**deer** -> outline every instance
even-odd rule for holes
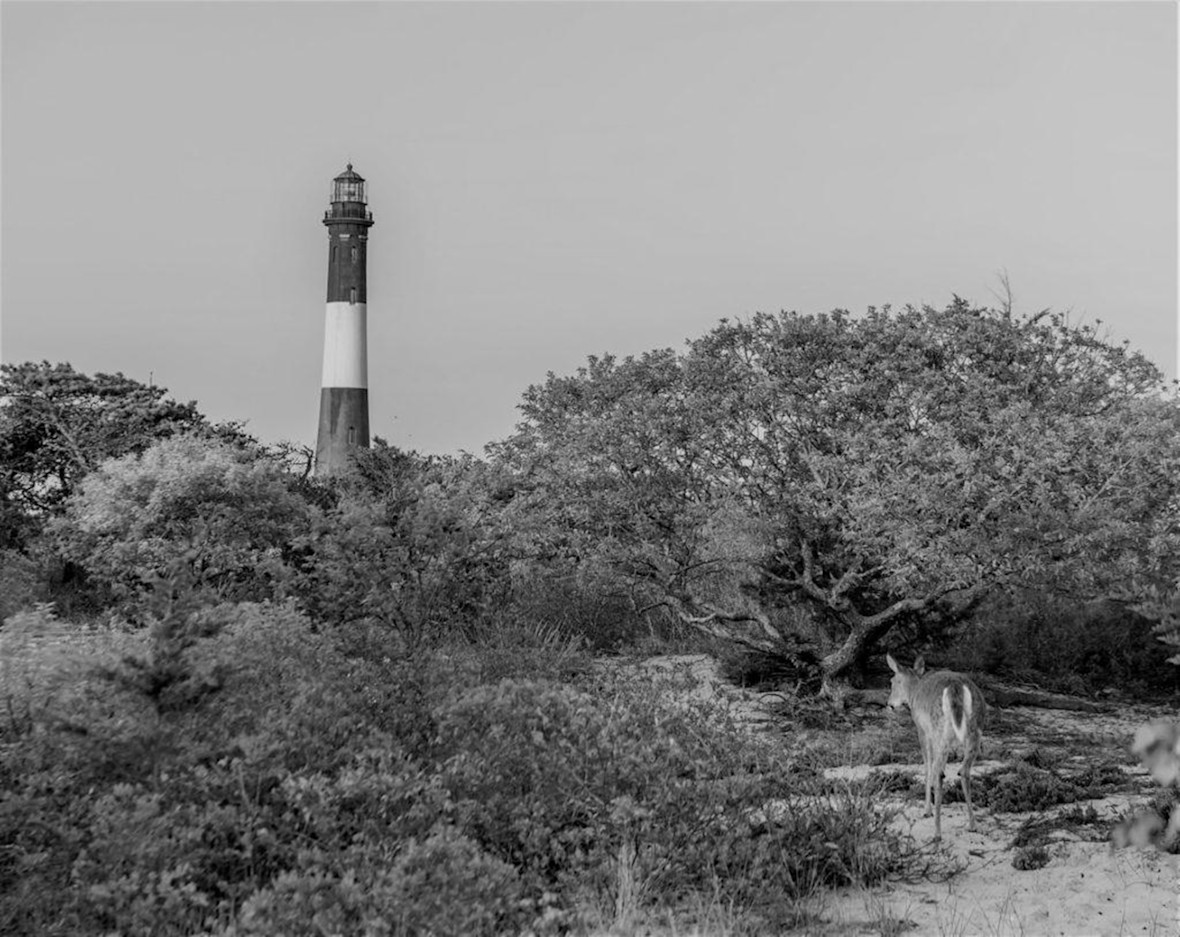
[[[980,748],[987,707],[983,694],[966,675],[950,671],[926,672],[924,658],[919,656],[912,669],[902,666],[890,655],[886,655],[887,662],[894,674],[888,706],[895,710],[908,706],[917,729],[922,747],[925,772],[925,816],[931,816],[932,790],[935,825],[934,842],[941,841],[941,814],[943,774],[949,753],[955,749],[963,752],[960,778],[968,815],[968,831],[975,831],[976,827],[970,791],[970,772]]]

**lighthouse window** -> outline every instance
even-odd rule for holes
[[[354,246],[351,250],[351,259],[353,263],[357,263],[359,254],[358,248]]]
[[[335,263],[337,259],[337,245],[333,244],[331,248],[331,262]]]
[[[350,303],[355,304],[357,301],[357,291],[356,287],[350,287]]]
[[[349,445],[355,445],[356,441],[356,432],[355,427],[350,426],[348,429],[347,440]]]

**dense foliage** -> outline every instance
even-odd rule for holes
[[[212,427],[192,402],[181,404],[167,397],[166,388],[144,385],[119,373],[84,375],[65,363],[28,363],[0,366],[0,490],[5,520],[19,513],[53,511],[74,492],[80,479],[108,458],[144,451],[153,441],[184,432],[203,431],[231,436],[240,435],[235,426]]]
[[[356,621],[376,622],[413,644],[460,627],[476,625],[507,599],[511,588],[507,536],[486,466],[471,458],[422,457],[394,450],[378,439],[373,449],[359,456],[357,476],[340,483],[337,503],[315,519],[295,542],[303,557],[296,589],[304,605],[316,619],[339,626]]]
[[[49,526],[48,536],[60,556],[85,570],[93,584],[105,589],[126,608],[131,608],[161,575],[182,557],[200,584],[219,599],[259,599],[279,596],[292,575],[293,541],[306,531],[319,512],[291,490],[283,467],[249,448],[194,436],[178,436],[158,442],[144,452],[109,460],[88,475]]]
[[[625,923],[644,909],[686,908],[702,893],[753,931],[783,929],[817,888],[874,881],[915,862],[908,839],[892,832],[870,785],[825,783],[810,766],[708,702],[687,702],[676,679],[601,665],[590,653],[642,645],[684,647],[685,625],[753,650],[778,684],[834,687],[878,641],[909,639],[999,675],[1077,691],[1166,688],[1149,622],[1173,641],[1180,584],[1180,411],[1148,361],[1054,315],[1023,319],[956,301],[944,309],[766,316],[722,324],[681,351],[602,359],[527,390],[518,433],[491,448],[489,458],[424,456],[375,442],[344,479],[311,479],[305,451],[259,444],[122,375],[80,375],[67,365],[5,366],[0,390],[0,932],[18,934],[466,934],[583,932]],[[52,603],[87,611],[67,623]]]
[[[526,393],[519,433],[495,450],[497,460],[516,469],[547,547],[576,565],[606,569],[639,607],[670,606],[686,621],[760,649],[785,654],[798,642],[818,650],[825,679],[839,678],[894,626],[926,617],[951,619],[995,589],[1018,583],[1090,597],[1126,592],[1134,579],[1162,563],[1176,568],[1175,507],[1180,477],[1180,414],[1175,399],[1161,396],[1161,375],[1146,359],[1054,314],[1023,319],[956,301],[945,309],[871,309],[867,315],[759,315],[746,322],[725,322],[681,352],[655,351],[633,359],[595,358],[571,377],[554,376]]]
[[[0,929],[6,933],[241,934],[561,933],[636,910],[641,901],[673,902],[703,888],[727,903],[774,916],[819,885],[875,880],[899,863],[906,850],[867,796],[850,787],[832,796],[776,749],[705,706],[680,708],[659,682],[532,667],[528,654],[516,654],[516,672],[482,684],[440,649],[403,656],[396,642],[359,656],[339,635],[316,632],[308,619],[287,605],[175,602],[149,633],[92,635],[85,644],[56,642],[64,628],[43,611],[13,618],[4,630],[6,718],[0,730],[5,752],[0,783]],[[781,802],[781,817],[765,815],[770,801]]]

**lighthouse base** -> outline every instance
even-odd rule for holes
[[[348,471],[351,465],[352,453],[359,447],[369,447],[369,413],[367,388],[354,388],[324,387],[321,392],[321,396],[314,472],[317,477],[338,474]]]

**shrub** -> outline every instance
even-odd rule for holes
[[[1074,836],[1094,842],[1101,842],[1107,839],[1114,825],[1113,821],[1103,820],[1091,803],[1084,806],[1077,804],[1050,815],[1034,815],[1025,819],[1013,838],[1010,847],[1014,849],[1032,846],[1043,846],[1048,844],[1053,833],[1059,831],[1068,831]]]
[[[154,581],[179,559],[189,562],[200,584],[222,599],[261,599],[280,595],[290,574],[289,543],[308,528],[314,509],[290,491],[282,467],[248,449],[187,435],[155,443],[143,453],[110,460],[85,478],[78,492],[67,501],[64,516],[51,522],[47,536],[64,558],[80,565],[96,585],[106,589],[130,613]]]
[[[1023,871],[1041,868],[1048,864],[1050,856],[1047,849],[1042,845],[1022,847],[1016,850],[1012,860],[1012,865],[1015,869]]]
[[[383,934],[565,932],[583,927],[597,905],[623,916],[645,903],[674,902],[703,890],[729,907],[768,910],[825,885],[873,881],[905,861],[906,849],[865,786],[835,787],[808,778],[767,739],[750,735],[711,702],[674,703],[667,678],[624,676],[578,665],[577,686],[519,676],[480,686],[472,659],[439,650],[398,657],[401,643],[380,629],[321,631],[291,604],[242,603],[207,606],[172,592],[171,633],[100,631],[68,652],[41,637],[78,633],[44,609],[18,617],[0,636],[29,642],[16,660],[30,677],[31,706],[4,734],[5,758],[0,761],[0,933],[244,934]],[[522,652],[525,672],[552,672]],[[511,671],[509,654],[487,672]]]
[[[1054,691],[1088,695],[1113,686],[1137,696],[1176,690],[1178,673],[1166,663],[1166,648],[1153,638],[1151,621],[1116,603],[1081,604],[1024,592],[992,599],[971,625],[964,629],[953,651],[951,664],[959,669],[988,672],[1001,678],[1033,683]]]
[[[467,684],[495,683],[508,678],[538,679],[565,682],[590,668],[592,659],[581,635],[566,632],[561,625],[516,619],[512,608],[491,616],[467,637],[452,641],[445,649],[457,674]]]
[[[223,936],[249,935],[253,937],[321,937],[326,934],[354,934],[366,937],[385,937],[393,932],[384,921],[370,919],[366,912],[371,900],[367,889],[358,883],[354,874],[338,876],[316,869],[304,871],[290,871],[282,873],[268,886],[248,898],[243,905],[236,927],[227,929]]]
[[[288,824],[304,842],[313,843],[321,850],[349,853],[350,860],[386,862],[402,842],[426,836],[448,811],[447,797],[438,778],[386,740],[388,744],[359,751],[341,771],[291,774],[281,782],[279,792],[284,808],[293,815]]]
[[[870,799],[851,789],[835,796],[816,785],[800,792],[801,779],[768,743],[743,733],[727,717],[703,705],[673,706],[654,685],[601,676],[590,679],[585,690],[539,681],[508,680],[472,689],[437,710],[443,783],[452,798],[457,825],[493,855],[517,867],[533,896],[551,887],[586,891],[617,907],[620,895],[679,897],[703,889],[734,903],[749,904],[772,896],[797,898],[819,885],[875,880],[905,853]],[[767,802],[784,805],[774,820],[765,819]]]
[[[25,686],[2,737],[9,745],[0,764],[0,932],[39,934],[63,927],[69,932],[194,933],[232,921],[240,903],[288,871],[302,877],[320,869],[338,884],[351,873],[367,882],[393,862],[401,845],[415,837],[425,840],[447,807],[437,779],[405,752],[410,747],[423,752],[434,734],[430,719],[431,682],[446,672],[431,660],[372,661],[343,654],[334,635],[317,634],[310,621],[288,605],[240,604],[188,607],[182,601],[173,607],[171,634],[99,632],[82,640],[75,627],[56,620],[47,609],[15,616],[1,634],[6,681],[0,691]]]
[[[510,609],[513,616],[527,626],[553,628],[568,636],[580,638],[587,648],[594,652],[617,652],[640,644],[648,638],[665,639],[683,630],[663,609],[650,610],[641,618],[627,597],[613,591],[619,584],[603,581],[581,582],[571,575],[562,577],[547,575],[540,569],[534,568],[515,576]]]
[[[284,873],[244,902],[235,928],[225,933],[255,937],[319,937],[324,934],[390,935],[469,935],[475,937],[515,932],[527,913],[527,903],[521,899],[518,877],[512,867],[486,855],[473,841],[445,825],[423,839],[408,840],[389,869],[334,873],[317,867]]]
[[[451,637],[507,603],[508,573],[505,543],[508,533],[498,522],[498,508],[487,483],[484,464],[472,459],[421,458],[379,445],[358,459],[359,479],[351,479],[347,488],[355,490],[322,518],[298,545],[305,555],[295,590],[315,619],[338,627],[370,620],[401,636],[407,647],[427,646]]]
[[[738,686],[749,687],[764,691],[778,689],[785,686],[792,687],[797,695],[802,691],[812,696],[820,690],[819,661],[815,654],[802,646],[793,635],[788,635],[781,649],[773,653],[731,645],[718,647],[722,675]]]
[[[475,842],[450,827],[443,827],[424,840],[411,840],[400,853],[382,890],[387,907],[396,914],[396,933],[415,934],[462,934],[473,936],[499,934],[516,928],[506,927],[521,917],[524,906],[519,876],[513,867],[484,853]]]
[[[436,711],[443,783],[455,801],[459,823],[495,855],[548,881],[582,864],[600,861],[599,852],[612,848],[598,833],[607,833],[609,803],[603,799],[608,773],[616,767],[606,758],[598,758],[593,771],[587,762],[592,755],[600,755],[608,723],[591,697],[566,686],[539,681],[506,680],[492,686],[477,686]]]
[[[1072,803],[1085,796],[1085,792],[1076,784],[1060,777],[1053,772],[1037,768],[1019,761],[1012,767],[980,777],[972,789],[979,792],[973,795],[977,802],[995,811],[1006,812],[1018,812],[1039,811],[1058,804]]]
[[[168,807],[160,794],[121,784],[95,802],[89,825],[89,841],[73,864],[71,879],[87,917],[105,930],[114,929],[131,937],[190,933],[202,925],[210,909],[211,898],[198,884],[193,854],[201,850],[204,826],[198,824],[202,817],[189,815],[185,807]]]
[[[122,742],[141,730],[134,724],[142,710],[122,694],[115,692],[95,675],[98,668],[117,666],[122,657],[140,650],[143,638],[116,630],[90,629],[58,619],[51,605],[41,604],[8,618],[0,637],[0,741],[28,742],[0,762],[0,778],[4,777],[3,767],[21,765],[23,774],[51,767],[67,771],[100,763]]]
[[[45,595],[39,566],[25,555],[14,550],[0,549],[0,623],[21,610],[31,607]]]

